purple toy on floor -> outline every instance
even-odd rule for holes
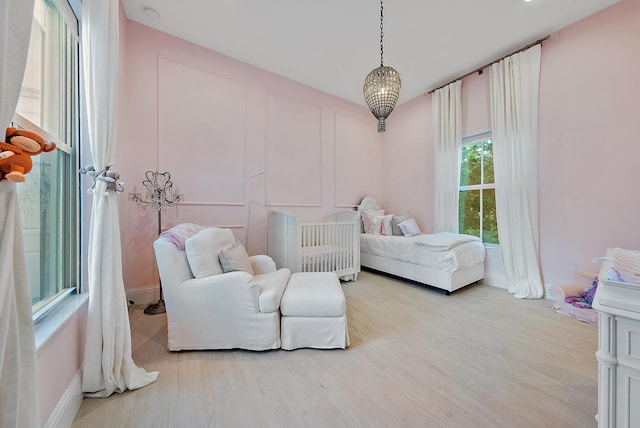
[[[592,304],[596,291],[599,282],[597,276],[592,283],[592,287],[587,290],[582,297],[567,297],[565,300],[566,303],[569,303],[576,307],[581,308],[585,308],[589,309],[592,308]]]

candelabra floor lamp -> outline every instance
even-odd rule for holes
[[[162,231],[162,212],[171,206],[177,208],[178,204],[183,201],[183,195],[178,193],[173,187],[170,172],[146,171],[145,178],[142,183],[146,190],[144,196],[134,188],[134,192],[130,195],[130,199],[135,202],[143,209],[150,208],[155,209],[157,213],[158,231],[158,237]],[[163,296],[161,279],[159,279],[159,302],[148,305],[144,312],[145,314],[154,315],[166,312]]]

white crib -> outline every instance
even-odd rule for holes
[[[357,211],[345,211],[337,212],[329,216],[326,221],[316,222],[300,222],[294,214],[285,211],[273,210],[268,212],[267,254],[274,260],[278,268],[287,267],[293,272],[334,272],[344,281],[350,280],[357,281],[357,275],[360,270],[360,264],[359,217]]]

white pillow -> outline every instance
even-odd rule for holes
[[[368,210],[364,212],[363,213],[364,231],[369,234],[373,233],[372,228],[372,221],[374,217],[384,215],[385,211],[383,210]]]
[[[377,235],[392,235],[392,220],[393,216],[393,214],[385,215],[375,216],[372,221],[371,226],[371,233]]]
[[[228,249],[222,249],[219,255],[219,259],[223,272],[224,273],[236,271],[243,271],[253,275],[254,274],[249,257],[243,245],[238,242],[235,245]]]
[[[391,215],[387,215],[383,216],[380,233],[382,235],[387,235],[385,236],[393,235],[393,229],[392,224],[393,218],[394,216],[390,214]]]
[[[410,218],[402,222],[398,224],[398,225],[402,231],[403,235],[409,237],[419,235],[422,233],[419,228],[414,218]]]
[[[219,254],[221,250],[231,248],[235,243],[235,239],[233,234],[230,229],[210,228],[206,228],[197,233],[185,241],[185,250],[191,270],[195,278],[199,278],[223,273],[222,267],[219,261]]]
[[[410,214],[406,214],[398,216],[394,215],[392,221],[392,223],[393,235],[402,236],[404,236],[403,235],[402,231],[398,225],[402,222],[407,220],[412,217],[411,216]]]

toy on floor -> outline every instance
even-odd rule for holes
[[[597,288],[599,282],[598,277],[595,277],[591,287],[581,296],[571,296],[565,298],[565,302],[569,303],[578,308],[591,309],[593,301]]]
[[[6,179],[13,182],[26,182],[26,175],[32,170],[32,162],[31,157],[39,154],[43,152],[50,152],[56,149],[56,144],[51,142],[47,142],[39,135],[33,132],[25,130],[9,127],[6,131],[6,137],[5,142],[0,142],[0,180]]]
[[[594,309],[591,306],[598,282],[597,277],[597,273],[585,271],[575,271],[574,284],[554,285],[549,286],[549,293],[553,300],[552,310],[556,312],[592,324],[597,325],[598,321],[598,312]]]

